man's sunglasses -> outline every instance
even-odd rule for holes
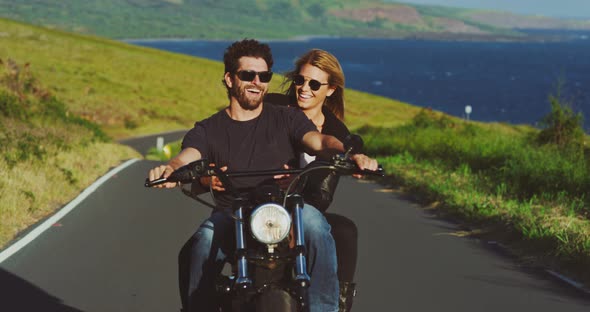
[[[312,79],[310,79],[308,83],[309,86],[312,91],[316,91],[320,89],[322,85],[327,85],[330,83],[322,83],[316,80]],[[301,75],[296,75],[294,76],[293,77],[293,83],[297,86],[302,86],[305,84],[305,80],[307,80]]]
[[[272,78],[273,72],[269,71],[264,71],[258,72],[251,70],[242,70],[237,72],[237,75],[240,80],[248,82],[253,81],[257,75],[258,75],[260,82],[264,83],[268,83]]]

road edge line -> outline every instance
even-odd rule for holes
[[[549,269],[545,269],[546,272],[555,278],[556,278],[581,291],[587,294],[590,294],[590,290],[587,289],[584,285],[584,284],[578,282],[566,276],[555,271]]]
[[[6,260],[35,239],[54,224],[75,208],[81,202],[91,194],[110,178],[132,164],[140,160],[137,158],[133,158],[112,169],[93,183],[83,191],[74,199],[52,216],[37,226],[26,235],[2,251],[0,253],[0,263]]]

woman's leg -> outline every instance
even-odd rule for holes
[[[307,266],[308,272],[311,278],[311,284],[308,291],[310,303],[310,312],[334,312],[338,311],[338,294],[337,267],[335,247],[333,238],[330,232],[331,230],[329,225],[321,212],[312,206],[306,204],[302,214],[305,242],[307,250]]]
[[[331,227],[336,246],[338,269],[338,278],[340,282],[339,301],[339,311],[344,312],[351,310],[353,299],[356,293],[355,288],[354,277],[356,269],[357,257],[357,245],[358,231],[354,222],[346,217],[337,214],[325,213],[326,219]]]
[[[326,218],[331,227],[331,233],[335,240],[338,266],[338,277],[340,282],[353,282],[356,269],[357,257],[357,249],[358,231],[354,222],[344,216],[330,213],[325,213]]]

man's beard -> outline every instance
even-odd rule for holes
[[[243,109],[248,110],[253,110],[258,108],[262,104],[264,96],[268,90],[256,86],[247,84],[243,84],[239,85],[234,83],[230,91],[230,95],[236,98],[239,104]],[[255,88],[261,91],[259,99],[254,99],[248,98],[246,88]]]

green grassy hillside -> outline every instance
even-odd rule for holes
[[[480,35],[498,35],[515,34],[502,28],[475,22],[467,16],[467,10],[450,9],[428,6],[418,6],[374,0],[361,1],[345,0],[308,0],[304,1],[288,0],[104,0],[85,1],[73,0],[50,1],[21,0],[17,2],[9,0],[0,0],[0,16],[35,24],[77,32],[115,38],[168,38],[172,37],[218,39],[239,39],[244,37],[267,38],[286,38],[312,35],[358,37],[397,37],[420,33],[454,33]]]

